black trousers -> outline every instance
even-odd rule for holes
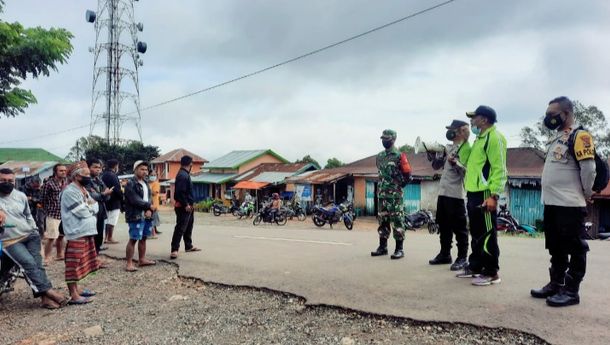
[[[488,191],[482,192],[469,192],[467,195],[467,207],[470,226],[472,252],[469,258],[469,268],[474,271],[489,276],[495,276],[499,269],[499,258],[500,252],[497,239],[497,212],[488,212],[480,207],[486,199],[492,194]]]
[[[454,233],[456,239],[458,251],[458,258],[462,258],[466,259],[468,251],[468,234],[465,203],[463,199],[444,196],[438,196],[437,205],[436,221],[439,226],[441,248],[440,252],[442,255],[449,256],[451,252],[453,237]]]
[[[572,277],[575,282],[580,282],[584,278],[586,271],[586,256],[589,249],[588,243],[584,240],[586,233],[584,222],[586,215],[586,208],[578,207],[565,207],[545,205],[544,210],[544,221],[545,245],[551,256],[551,273],[552,279],[563,282],[566,272]]]
[[[104,238],[105,221],[105,217],[97,217],[96,227],[97,229],[97,234],[94,238],[96,251],[99,256],[101,246],[102,246]]]
[[[192,232],[193,228],[194,218],[193,212],[187,212],[184,207],[175,207],[176,219],[176,225],[173,233],[171,245],[171,252],[178,251],[180,247],[181,240],[184,239],[185,246],[185,250],[189,250],[193,247],[192,242]]]

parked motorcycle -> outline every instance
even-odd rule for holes
[[[255,207],[254,202],[250,201],[251,202],[244,202],[237,211],[233,212],[233,215],[239,218],[239,219],[246,218],[250,218],[254,216],[255,211]]]
[[[303,208],[301,206],[299,202],[297,202],[289,206],[283,207],[282,206],[282,210],[285,214],[288,219],[291,220],[295,217],[300,221],[304,221],[306,218],[305,212]]]
[[[530,225],[526,224],[521,224],[516,218],[512,216],[511,212],[508,210],[507,205],[500,205],[500,210],[497,217],[497,227],[498,231],[504,231],[509,234],[527,234],[531,236],[535,234],[537,230],[535,226]]]
[[[338,205],[332,203],[326,208],[319,205],[314,207],[313,212],[312,219],[314,223],[317,227],[323,227],[327,222],[332,230],[334,224],[338,223],[343,220],[345,227],[349,230],[353,230],[353,222],[354,220],[353,213],[349,210],[353,208],[350,207],[351,203],[345,202]]]
[[[414,230],[422,227],[427,225],[429,233],[433,234],[438,233],[439,229],[438,225],[435,220],[435,218],[431,211],[427,210],[419,210],[419,211],[409,214],[405,216],[405,222],[406,228],[410,230]]]
[[[237,206],[235,202],[232,202],[232,204],[230,208],[225,206],[221,202],[217,202],[212,205],[212,211],[214,215],[215,216],[219,216],[222,214],[233,214],[237,211],[239,210],[239,206]]]
[[[254,219],[252,224],[255,226],[259,225],[261,222],[266,223],[275,223],[279,226],[283,226],[287,223],[287,219],[286,215],[282,212],[278,212],[272,213],[269,208],[265,206],[261,208],[261,209]]]
[[[23,277],[23,272],[8,256],[3,254],[2,242],[0,240],[0,297],[4,294],[12,291],[15,282],[18,277]],[[0,233],[4,232],[4,227],[0,227]]]

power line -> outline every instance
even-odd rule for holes
[[[388,27],[405,21],[447,5],[457,0],[448,0],[446,1],[411,14],[361,33],[323,47],[273,65],[235,78],[206,88],[196,91],[171,99],[149,106],[140,109],[140,112],[145,111],[165,105],[199,94],[245,79],[268,71],[285,65],[308,57],[357,39]],[[132,111],[123,115],[129,115],[136,114],[138,111]]]
[[[448,0],[438,4],[408,15],[390,22],[361,33],[336,42],[309,52],[273,65],[241,76],[200,90],[196,91],[171,99],[149,106],[140,109],[140,112],[149,110],[155,108],[209,91],[213,90],[232,83],[251,77],[288,64],[303,59],[362,37],[381,30],[393,25],[397,24],[424,14],[447,5],[458,0]],[[0,145],[11,143],[27,141],[53,136],[69,132],[90,126],[90,123],[82,126],[70,128],[57,132],[49,133],[39,136],[0,142]],[[125,116],[132,115],[138,112],[133,111],[122,115]]]
[[[52,132],[38,136],[36,136],[25,138],[6,141],[0,142],[0,145],[18,142],[29,141],[57,135],[73,131],[90,126],[90,124],[87,124],[79,126],[70,128],[56,132]]]

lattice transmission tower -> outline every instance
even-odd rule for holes
[[[141,142],[142,140],[141,125],[139,80],[137,71],[144,65],[140,55],[147,51],[147,44],[138,39],[138,33],[143,31],[143,23],[135,23],[134,4],[138,0],[98,0],[97,11],[86,10],[86,21],[94,24],[95,32],[95,46],[88,49],[94,56],[92,91],[90,135],[92,135],[96,126],[103,122],[105,127],[105,138],[107,142],[116,144],[121,142],[121,128],[127,122],[134,122]],[[121,109],[125,102],[132,103],[135,107],[135,111],[130,112],[130,116],[122,115]]]

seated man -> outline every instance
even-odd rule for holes
[[[26,194],[14,189],[15,183],[15,175],[11,169],[0,169],[0,226],[5,230],[0,233],[3,254],[25,271],[25,277],[33,292],[35,298],[41,297],[41,306],[50,309],[56,309],[65,305],[68,300],[64,296],[53,290],[42,263],[41,250],[41,239],[35,222],[31,214]]]
[[[282,202],[278,193],[273,193],[272,196],[272,201],[270,207],[270,215],[271,219],[275,219],[276,216],[280,211],[282,204]]]

